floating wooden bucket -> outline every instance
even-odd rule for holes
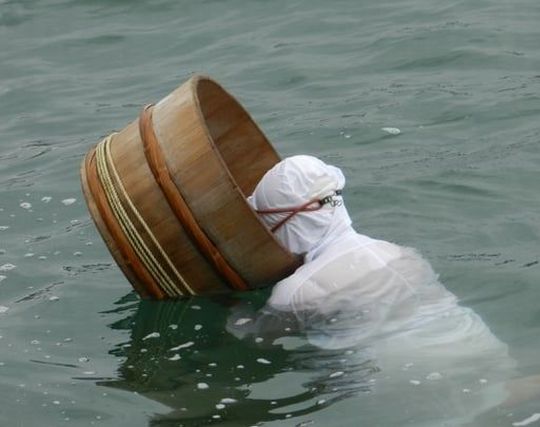
[[[281,246],[261,222],[246,200],[264,173],[281,159],[258,127],[238,102],[219,85],[207,77],[195,76],[158,103],[144,108],[139,118],[117,133],[110,135],[87,153],[81,168],[82,187],[91,214],[109,250],[137,292],[142,296],[162,299],[193,295],[205,295],[237,290],[247,290],[271,284],[291,273],[300,265],[300,261]]]

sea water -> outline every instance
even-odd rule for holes
[[[537,425],[540,411],[534,376],[539,374],[540,226],[539,176],[540,104],[539,4],[536,0],[447,2],[427,0],[245,1],[0,0],[0,425],[31,426],[252,426],[364,426]],[[421,366],[406,358],[385,371],[368,348],[326,349],[313,346],[302,332],[274,341],[263,335],[241,339],[226,330],[232,311],[226,302],[201,298],[176,302],[140,302],[109,254],[90,219],[80,189],[78,171],[83,156],[99,139],[136,118],[142,106],[164,96],[195,73],[206,73],[220,82],[248,109],[282,156],[310,153],[342,168],[347,178],[345,197],[358,232],[419,249],[439,275],[439,281],[486,324],[514,362],[511,375],[483,374],[477,366]],[[239,296],[254,312],[265,302],[268,290]]]

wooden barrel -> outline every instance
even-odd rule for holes
[[[272,284],[294,271],[301,261],[280,245],[262,223],[246,201],[260,179],[280,158],[262,132],[241,105],[216,82],[207,77],[195,76],[156,104],[145,107],[136,121],[106,138],[88,152],[81,166],[82,187],[91,215],[114,258],[140,296],[162,299],[194,295],[207,295],[231,291],[243,291]]]

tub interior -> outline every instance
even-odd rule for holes
[[[199,79],[196,84],[196,94],[198,98],[201,111],[211,138],[237,185],[246,197],[252,193],[256,185],[265,173],[280,160],[278,155],[265,136],[243,107],[237,101],[215,82],[205,79]]]

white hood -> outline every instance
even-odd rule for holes
[[[255,210],[260,210],[293,207],[299,206],[314,198],[322,199],[327,196],[333,195],[336,190],[342,190],[345,184],[345,177],[339,168],[327,164],[312,156],[298,155],[282,160],[267,172],[258,184],[248,201]],[[280,243],[293,253],[298,254],[306,254],[306,262],[313,258],[314,251],[319,252],[333,241],[343,234],[352,230],[350,218],[340,196],[333,197],[341,201],[340,206],[333,206],[326,204],[319,210],[298,213],[273,233]],[[271,228],[286,216],[286,212],[258,215],[267,227]]]

